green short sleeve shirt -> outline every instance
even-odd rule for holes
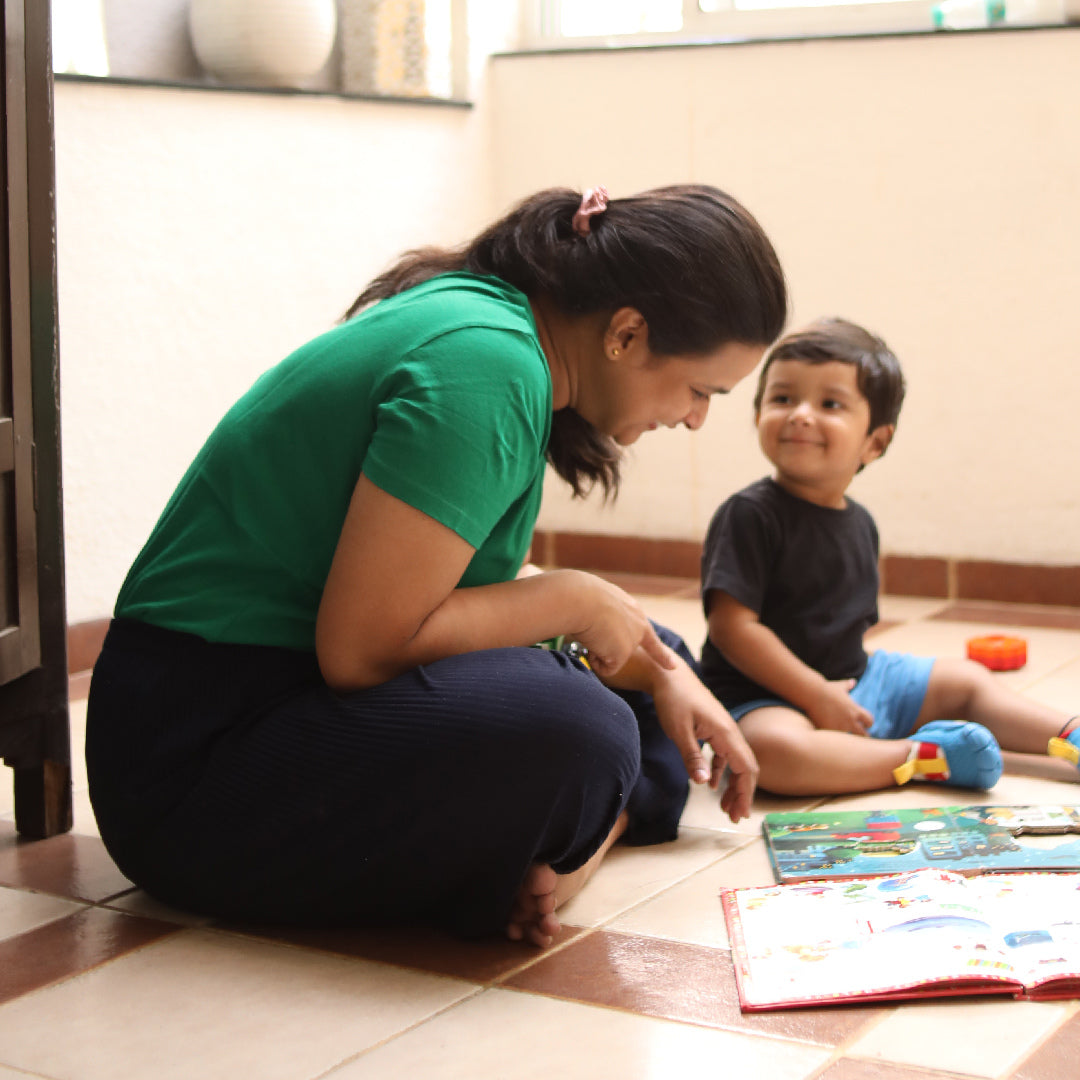
[[[459,586],[488,584],[512,578],[526,555],[539,508],[552,411],[551,381],[526,296],[498,279],[455,272],[440,276],[383,302],[305,345],[261,377],[221,420],[182,480],[121,588],[115,613],[217,641],[313,649],[316,612],[349,502],[361,472],[380,488],[451,528],[476,549]]]

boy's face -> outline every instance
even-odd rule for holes
[[[857,385],[857,370],[853,364],[841,362],[810,363],[797,360],[777,360],[769,368],[757,422],[760,446],[776,469],[776,481],[793,494],[824,506],[844,507],[844,493],[858,469],[881,455],[891,439],[893,428],[885,425],[869,433],[870,407]]]

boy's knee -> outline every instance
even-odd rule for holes
[[[977,661],[964,658],[951,658],[936,661],[931,674],[931,686],[935,683],[942,690],[962,695],[965,699],[978,689],[991,684],[993,677],[990,671],[983,665]]]
[[[760,724],[743,730],[747,741],[759,762],[787,759],[803,750],[807,732],[801,728],[794,725],[776,724]]]

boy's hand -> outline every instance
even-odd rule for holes
[[[691,779],[697,783],[708,782],[711,788],[717,790],[725,768],[730,769],[731,776],[720,802],[721,808],[734,823],[749,816],[759,770],[757,761],[735,722],[693,671],[682,659],[671,653],[678,665],[673,669],[657,669],[651,690],[658,717],[663,729],[679,750]],[[699,741],[707,742],[713,750],[711,766]]]
[[[875,720],[870,712],[857,704],[850,696],[850,692],[855,686],[858,680],[853,679],[825,681],[821,694],[811,710],[808,710],[808,717],[816,728],[846,732],[865,736]]]

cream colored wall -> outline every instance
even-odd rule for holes
[[[519,196],[548,183],[607,183],[616,194],[685,178],[719,183],[743,198],[768,228],[789,271],[798,320],[834,310],[865,321],[887,337],[905,361],[912,387],[897,443],[854,489],[878,517],[887,551],[1075,564],[1080,525],[1073,402],[1079,396],[1069,320],[1079,287],[1080,33],[1064,31],[495,59],[473,110],[365,103],[328,97],[221,93],[61,81],[56,86],[57,209],[68,607],[70,623],[107,616],[123,575],[187,463],[223,410],[266,366],[333,321],[363,282],[408,245],[461,240]],[[648,435],[636,450],[616,509],[569,504],[553,483],[540,521],[544,528],[699,539],[717,501],[764,470],[749,425],[749,386],[720,402],[704,432]],[[506,36],[508,27],[487,19],[484,32]],[[474,69],[493,38],[474,46]]]
[[[486,221],[491,203],[484,118],[477,109],[363,103],[327,97],[208,92],[61,81],[56,84],[56,155],[64,501],[69,623],[108,616],[124,574],[183,471],[220,415],[259,374],[309,337],[329,328],[366,281],[409,245],[462,241]]]
[[[540,185],[605,183],[617,195],[676,180],[707,181],[729,189],[759,217],[778,248],[792,287],[795,323],[833,312],[864,322],[887,338],[905,364],[910,390],[896,441],[887,456],[857,479],[852,492],[875,512],[886,552],[1055,564],[1080,563],[1080,439],[1076,417],[1080,378],[1075,319],[1080,277],[1080,31],[1058,30],[499,58],[493,64],[495,200],[501,207]],[[617,507],[571,504],[556,481],[551,482],[540,521],[544,528],[699,540],[718,501],[767,470],[751,430],[749,384],[728,398],[717,402],[704,431],[648,434],[635,449]]]

